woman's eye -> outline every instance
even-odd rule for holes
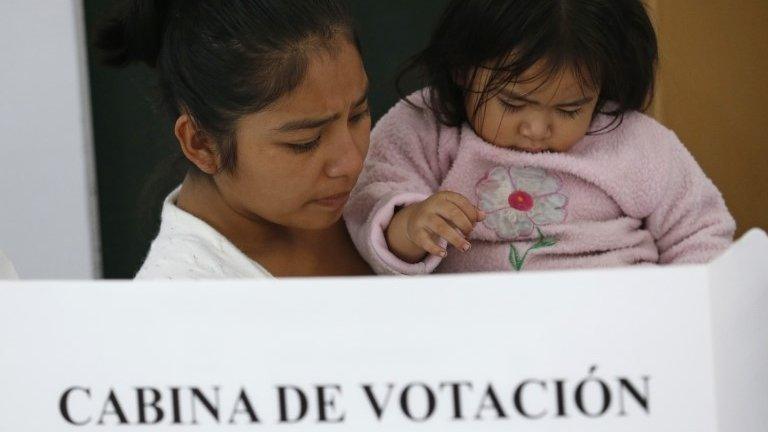
[[[367,108],[365,110],[361,112],[350,117],[349,121],[352,123],[357,123],[370,115],[370,110],[371,109]]]
[[[298,154],[308,152],[314,150],[318,145],[320,141],[319,137],[312,141],[305,143],[292,143],[287,145],[291,150]]]

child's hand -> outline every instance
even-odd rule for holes
[[[407,206],[395,214],[386,232],[387,243],[391,251],[400,258],[408,262],[417,262],[423,259],[426,253],[444,257],[447,252],[439,244],[440,237],[459,250],[465,252],[469,250],[471,245],[466,239],[477,223],[485,218],[485,214],[474,206],[468,199],[457,193],[444,191],[437,193],[424,201]]]

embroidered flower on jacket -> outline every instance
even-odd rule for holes
[[[509,168],[495,167],[476,186],[479,208],[488,214],[484,224],[493,230],[503,239],[514,240],[529,238],[533,235],[536,227],[563,222],[566,216],[567,197],[559,192],[562,186],[560,179],[541,168],[525,167],[515,167]]]
[[[514,167],[508,168],[496,167],[477,183],[476,189],[478,198],[478,207],[488,215],[483,223],[503,239],[515,241],[531,238],[535,229],[538,239],[522,255],[513,244],[510,245],[509,262],[515,270],[521,270],[529,253],[542,248],[554,246],[558,243],[555,238],[545,236],[540,227],[546,225],[564,222],[566,214],[567,197],[559,192],[562,186],[560,179],[541,168],[527,167]]]

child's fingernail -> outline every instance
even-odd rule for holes
[[[482,220],[486,218],[486,213],[482,211],[479,211],[478,213],[478,217],[481,221]]]
[[[445,257],[447,256],[447,252],[444,250],[439,252],[439,256],[444,258]]]
[[[466,252],[470,250],[471,246],[471,244],[469,243],[465,243],[462,247],[463,252]]]

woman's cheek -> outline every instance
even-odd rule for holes
[[[358,137],[356,137],[355,141],[357,145],[358,149],[363,161],[365,161],[368,152],[370,147],[370,129],[366,130],[368,131],[363,131],[363,133],[358,134]]]

